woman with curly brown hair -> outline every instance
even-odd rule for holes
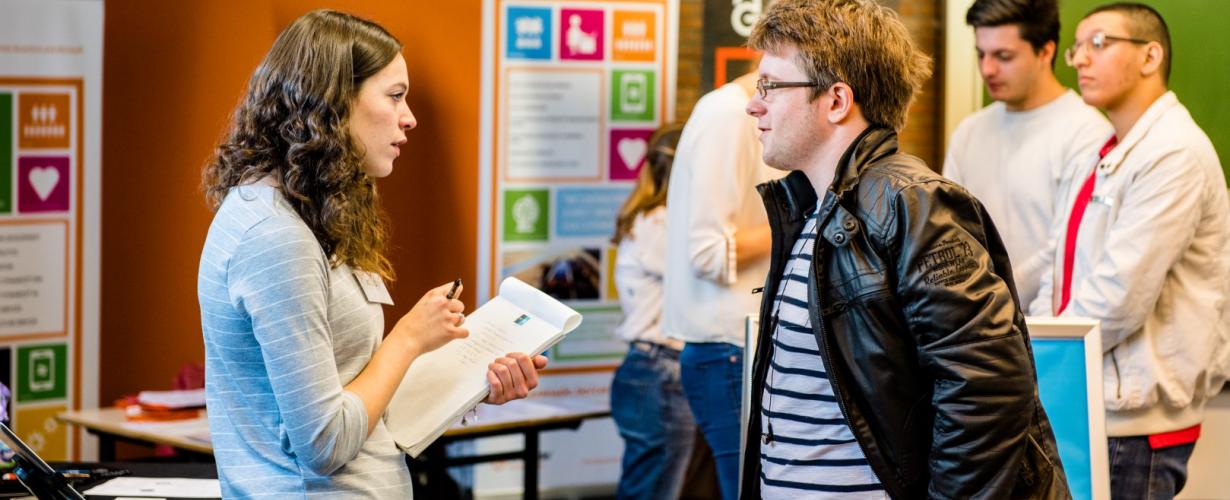
[[[224,496],[409,498],[410,476],[381,416],[414,359],[468,333],[464,326],[463,303],[451,296],[448,283],[428,291],[385,337],[382,304],[392,304],[383,283],[394,275],[383,252],[387,236],[378,206],[375,179],[389,175],[415,119],[405,99],[409,83],[400,43],[379,25],[344,13],[318,9],[299,18],[281,33],[252,77],[229,132],[204,172],[205,191],[216,213],[202,252],[198,288],[206,353],[206,390],[212,439]],[[545,357],[512,354],[489,365],[490,404],[525,397],[537,384],[537,370],[546,366]]]

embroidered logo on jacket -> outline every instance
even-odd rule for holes
[[[917,266],[917,270],[928,285],[937,286],[950,286],[965,281],[978,267],[971,247],[969,242],[956,239],[940,241],[935,250],[925,254],[921,257]]]

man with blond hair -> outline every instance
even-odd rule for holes
[[[765,54],[759,66],[758,92],[746,108],[758,121],[766,164],[790,172],[788,176],[759,186],[772,230],[771,262],[761,311],[742,484],[743,498],[1065,498],[1069,494],[1049,422],[1039,401],[1025,320],[1017,305],[1007,253],[986,210],[966,190],[929,170],[920,159],[898,151],[897,137],[912,98],[930,73],[930,61],[914,47],[906,29],[893,11],[868,0],[780,0],[767,10],[756,26],[748,43]]]
[[[1187,477],[1187,464],[1199,436],[1206,403],[1220,392],[1230,361],[1230,310],[1230,208],[1224,174],[1211,142],[1168,86],[1172,51],[1168,27],[1157,10],[1141,3],[1115,3],[1096,8],[1081,20],[1064,59],[1076,69],[1084,102],[1104,110],[1115,130],[1101,137],[1102,151],[1089,155],[1066,197],[1066,203],[1051,232],[1055,247],[1031,310],[1034,315],[1091,317],[1100,321],[1103,356],[1103,379],[1112,499],[1170,499],[1182,489]]]

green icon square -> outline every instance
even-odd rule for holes
[[[655,72],[646,70],[613,70],[611,74],[611,90],[610,95],[612,121],[632,121],[651,122],[655,120],[656,98]]]
[[[67,348],[65,344],[48,344],[18,347],[17,354],[18,359],[16,376],[17,384],[17,401],[24,402],[59,399],[65,399],[67,391]]]
[[[0,213],[11,213],[13,196],[12,181],[12,169],[14,154],[14,129],[13,98],[11,93],[0,93]]]
[[[503,229],[504,241],[546,241],[549,235],[548,226],[550,209],[549,204],[549,192],[545,189],[511,189],[504,191],[503,214]]]

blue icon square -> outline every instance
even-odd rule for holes
[[[507,11],[505,28],[506,38],[506,58],[512,59],[551,60],[552,35],[551,8],[509,7]]]

